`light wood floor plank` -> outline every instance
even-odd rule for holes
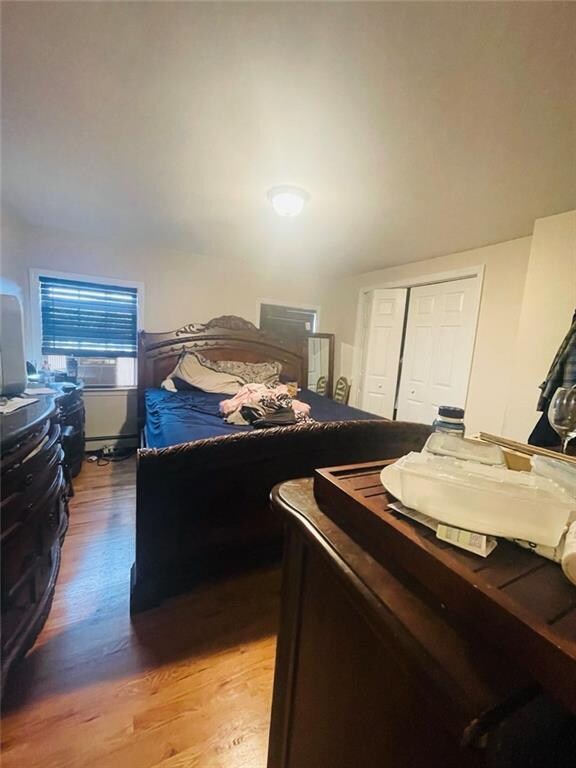
[[[76,494],[71,503],[71,519],[52,611],[36,644],[9,679],[3,706],[2,731],[2,768],[89,768],[265,768],[278,609],[279,575],[276,569],[244,575],[236,579],[202,586],[186,596],[166,601],[162,606],[129,619],[129,573],[134,555],[135,462],[131,460],[102,467],[87,463],[75,483]]]

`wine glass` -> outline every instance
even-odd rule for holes
[[[548,411],[548,416],[550,424],[557,433],[562,441],[562,452],[566,454],[569,441],[576,436],[576,386],[571,388],[561,387],[557,388],[550,403]]]

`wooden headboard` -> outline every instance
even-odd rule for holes
[[[232,360],[244,362],[278,362],[282,364],[282,380],[297,381],[302,387],[307,385],[307,340],[300,346],[293,345],[260,331],[253,323],[233,315],[225,315],[211,320],[204,324],[192,323],[171,332],[157,333],[140,332],[138,352],[138,414],[140,427],[143,427],[145,389],[152,387],[158,387],[174,368],[182,351],[197,351],[210,360]]]

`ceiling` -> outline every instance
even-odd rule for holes
[[[31,223],[97,236],[186,249],[189,253],[261,263],[284,260],[288,268],[306,266],[337,273],[351,273],[457,251],[531,234],[534,219],[576,207],[576,3],[381,3],[3,2],[2,7],[3,197]],[[265,197],[270,186],[295,183],[312,195],[302,217],[279,219]]]

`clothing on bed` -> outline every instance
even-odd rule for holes
[[[189,391],[169,392],[159,388],[146,390],[146,443],[149,448],[163,448],[171,445],[223,435],[253,431],[253,427],[227,424],[220,415],[219,406],[224,397],[221,393],[208,393],[193,390]],[[320,396],[310,390],[304,389],[299,394],[298,400],[311,406],[310,416],[316,421],[324,422],[378,419],[379,417],[346,405],[339,404],[328,398]]]
[[[285,425],[310,421],[310,409],[309,405],[291,397],[288,386],[279,383],[273,386],[255,383],[251,383],[243,386],[238,393],[231,398],[224,400],[220,403],[220,412],[228,423],[243,425],[251,424],[257,428],[281,424]],[[282,417],[279,421],[280,411]]]
[[[301,421],[298,422],[292,408],[278,408],[277,410],[266,413],[263,415],[257,415],[258,412],[253,409],[249,406],[243,406],[241,410],[242,416],[248,420],[252,427],[256,429],[266,429],[274,427],[292,426],[298,423],[305,423]],[[306,418],[307,423],[314,423],[314,419]]]

